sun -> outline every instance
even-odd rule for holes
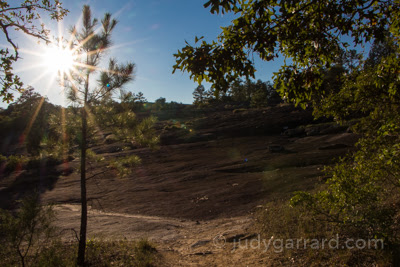
[[[73,69],[74,65],[76,64],[75,59],[76,61],[76,58],[73,51],[72,50],[57,46],[50,46],[45,49],[44,54],[43,56],[44,60],[43,64],[45,65],[49,72],[58,73],[66,73]]]

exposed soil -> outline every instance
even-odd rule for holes
[[[171,266],[224,266],[229,264],[237,266],[269,265],[268,254],[260,251],[233,250],[234,242],[228,242],[222,245],[213,239],[220,235],[229,240],[238,235],[244,237],[253,235],[253,213],[268,201],[289,198],[292,192],[300,190],[310,190],[319,181],[323,165],[332,163],[334,159],[346,153],[353,145],[357,138],[354,134],[337,129],[333,131],[321,130],[289,137],[281,134],[285,129],[293,129],[301,125],[313,123],[310,113],[288,107],[235,113],[229,110],[200,118],[191,118],[185,131],[181,129],[162,130],[167,121],[159,124],[162,142],[159,151],[145,148],[122,151],[120,144],[105,144],[92,149],[106,158],[132,154],[138,155],[143,161],[131,177],[122,179],[110,174],[88,180],[89,218],[89,237],[110,239],[146,237],[153,241]],[[80,190],[78,172],[64,173],[66,164],[53,168],[20,172],[3,177],[0,181],[0,199],[3,207],[11,207],[14,200],[38,185],[41,190],[43,203],[57,203],[58,225],[61,229],[79,229],[79,210]],[[65,230],[61,233],[66,240],[74,238],[73,231]],[[78,160],[69,163],[68,168],[78,166]]]

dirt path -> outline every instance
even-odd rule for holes
[[[199,221],[183,220],[153,216],[147,216],[108,212],[104,212],[89,208],[88,238],[106,240],[136,240],[142,238],[146,238],[156,245],[164,260],[166,266],[226,266],[230,265],[239,266],[265,266],[268,260],[266,252],[242,248],[238,248],[237,241],[241,239],[256,238],[256,234],[252,232],[254,220],[248,216]],[[64,204],[54,206],[57,213],[57,223],[63,240],[72,240],[76,238],[74,233],[71,229],[79,229],[80,215],[80,209],[79,205]]]

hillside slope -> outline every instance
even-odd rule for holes
[[[94,151],[107,159],[135,153],[142,159],[142,164],[134,170],[134,174],[123,179],[110,175],[97,177],[88,181],[88,198],[91,211],[89,215],[89,236],[109,238],[128,238],[147,237],[156,242],[169,258],[179,259],[185,255],[199,256],[196,251],[218,250],[211,242],[212,238],[219,233],[230,235],[247,234],[252,224],[252,214],[265,203],[273,200],[288,199],[295,190],[312,190],[319,181],[322,167],[352,149],[357,136],[331,123],[314,122],[309,112],[299,110],[289,106],[282,106],[263,110],[235,111],[230,110],[214,112],[195,117],[177,118],[159,122],[157,126],[162,142],[159,151],[142,148],[123,151],[123,144],[114,143],[93,147]],[[79,201],[80,197],[79,176],[77,172],[63,172],[65,165],[13,173],[0,180],[0,198],[2,207],[11,207],[14,200],[36,187],[40,187],[43,203],[58,203],[59,219],[58,224],[60,228],[79,228]],[[68,163],[70,168],[79,166],[78,159]],[[197,241],[207,240],[203,245],[192,247]],[[191,257],[186,263],[193,262]]]

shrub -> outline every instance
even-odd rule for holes
[[[112,265],[121,266],[149,267],[154,265],[157,260],[156,254],[157,250],[148,241],[143,239],[136,242],[132,242],[124,240],[118,241],[103,241],[95,239],[87,240],[87,256],[86,260],[89,266],[108,266]]]
[[[347,238],[355,238],[355,236],[350,236],[343,233],[338,225],[328,221],[324,215],[320,214],[316,215],[309,209],[302,207],[293,207],[287,202],[272,202],[264,206],[262,210],[258,212],[257,220],[258,222],[258,229],[266,243],[270,242],[269,252],[277,252],[269,254],[273,257],[271,262],[279,262],[283,266],[389,266],[391,260],[389,252],[379,248],[351,249],[345,246]],[[333,247],[330,247],[328,241],[334,240]],[[318,247],[311,247],[315,243]],[[323,246],[323,240],[327,240]],[[290,245],[292,240],[293,246]]]
[[[135,262],[133,266],[142,267],[152,266],[152,264],[154,261],[154,253],[158,251],[156,249],[148,240],[144,239],[142,239],[137,242],[134,250],[135,254]]]
[[[24,165],[28,162],[28,158],[26,156],[20,155],[10,155],[9,157],[1,156],[0,160],[0,164],[5,164],[4,169],[6,173],[9,173],[13,171],[20,170],[22,169]]]
[[[36,193],[25,197],[20,201],[21,203],[19,210],[14,214],[8,211],[0,210],[0,225],[1,255],[4,263],[12,265],[19,261],[22,266],[25,266],[27,262],[34,262],[40,252],[40,246],[48,241],[54,229],[51,224],[54,219],[54,214],[51,206],[41,206],[39,200],[39,195]]]
[[[327,181],[325,187],[316,193],[299,192],[290,200],[293,206],[305,208],[315,216],[318,216],[338,227],[341,233],[347,236],[361,238],[365,240],[372,239],[384,239],[385,250],[393,255],[393,265],[400,264],[399,242],[400,227],[398,223],[400,216],[400,185],[399,181],[400,169],[399,163],[400,157],[398,140],[389,134],[375,138],[361,138],[358,143],[359,150],[348,156],[332,167],[326,168],[325,172],[331,177]]]
[[[54,155],[52,155],[44,156],[40,155],[35,157],[30,157],[26,162],[26,168],[29,169],[37,169],[44,165],[47,166],[54,166],[62,163],[64,161],[60,158],[58,158]]]
[[[52,267],[56,266],[59,267],[64,267],[75,266],[76,258],[76,254],[77,246],[73,244],[63,244],[61,241],[57,240],[52,242],[47,246],[43,247],[39,254],[34,266],[43,267]]]

